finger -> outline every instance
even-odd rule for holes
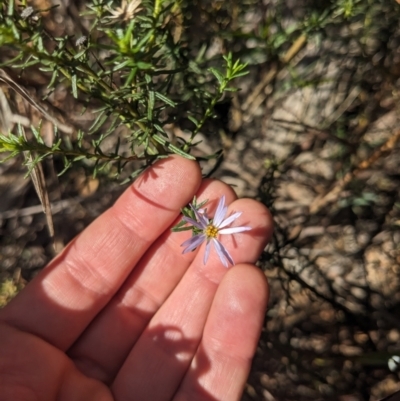
[[[173,401],[240,400],[251,366],[252,359],[255,353],[263,322],[268,299],[268,288],[265,276],[258,268],[248,265],[238,265],[228,271],[221,283],[214,298],[199,347],[187,373]]]
[[[182,242],[187,238],[188,232],[174,233],[168,228],[154,243],[146,253],[115,296],[93,321],[83,334],[68,352],[83,373],[106,383],[110,383],[114,378],[135,343],[149,321],[179,282],[190,264],[195,257],[196,253],[182,255]],[[237,196],[231,188],[219,181],[211,180],[205,180],[196,195],[199,202],[208,199],[207,208],[212,210],[224,194],[230,204]]]
[[[0,400],[32,400],[44,401],[55,400],[60,401],[64,400],[83,401],[112,401],[113,398],[109,388],[98,382],[82,375],[66,355],[38,337],[9,326],[0,323],[0,336],[1,340],[0,357],[0,370],[1,374],[0,383]]]
[[[64,350],[70,346],[98,313],[109,301],[122,284],[140,258],[159,235],[172,223],[179,213],[180,208],[189,202],[200,185],[201,176],[198,164],[180,157],[171,157],[157,163],[146,171],[120,198],[115,205],[97,219],[65,249],[63,253],[38,275],[26,289],[0,313],[0,319],[21,329],[37,335]]]
[[[199,344],[207,316],[218,285],[228,270],[223,267],[215,252],[211,253],[209,261],[205,266],[203,262],[203,247],[201,247],[189,269],[174,291],[155,315],[132,350],[117,376],[112,387],[117,399],[129,398],[129,394],[135,394],[136,399],[166,400],[173,396],[189,366]],[[229,250],[234,260],[239,263],[247,262],[252,263],[256,261],[272,232],[272,221],[268,210],[258,202],[246,199],[233,202],[229,207],[230,213],[240,211],[244,213],[237,219],[237,225],[248,225],[252,227],[251,231],[232,236],[224,236],[222,241]],[[157,377],[157,387],[152,384],[155,377]]]

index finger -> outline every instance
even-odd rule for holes
[[[0,320],[13,326],[36,335],[63,350],[69,348],[100,310],[106,305],[122,284],[141,257],[158,236],[172,223],[179,213],[181,208],[191,200],[201,183],[201,174],[197,163],[175,156],[158,162],[147,170],[119,199],[114,206],[97,218],[88,228],[72,241],[62,253],[54,260],[5,308],[0,311]]]

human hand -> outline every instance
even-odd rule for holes
[[[78,236],[14,299],[0,313],[0,401],[51,401],[206,400],[239,400],[248,375],[263,321],[268,294],[265,276],[253,265],[273,231],[271,216],[264,206],[253,200],[245,199],[237,200],[231,188],[219,181],[202,180],[198,164],[179,157],[172,157],[155,163],[119,199],[115,205],[98,218]],[[182,255],[181,243],[191,235],[187,232],[172,233],[170,227],[179,220],[180,208],[192,200],[194,193],[200,200],[209,199],[207,209],[212,213],[220,197],[224,194],[230,211],[243,211],[236,223],[252,227],[251,231],[221,238],[237,264],[229,269],[224,268],[216,253],[212,251],[207,264],[203,265],[204,244],[194,252]]]

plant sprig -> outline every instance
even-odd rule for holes
[[[36,152],[39,161],[48,156],[62,156],[66,169],[83,159],[96,160],[92,173],[97,174],[99,164],[115,164],[119,173],[132,161],[142,161],[147,164],[171,154],[177,154],[193,160],[192,149],[197,145],[195,138],[204,127],[206,121],[215,115],[214,109],[225,93],[237,90],[232,84],[233,80],[246,74],[246,65],[234,60],[231,52],[224,57],[224,66],[215,66],[216,61],[207,60],[200,48],[190,54],[185,51],[187,38],[184,33],[178,39],[173,35],[177,20],[184,21],[185,16],[180,6],[180,0],[126,0],[121,3],[111,0],[90,0],[81,16],[91,23],[88,36],[73,37],[67,34],[56,36],[46,28],[46,20],[56,9],[40,10],[25,6],[21,9],[15,8],[13,0],[6,0],[0,8],[0,47],[14,56],[2,61],[0,65],[15,69],[19,75],[39,70],[48,81],[46,98],[62,83],[83,110],[93,104],[100,105],[94,112],[95,118],[90,126],[79,130],[65,142],[60,132],[54,138],[52,147],[40,142],[40,128],[34,139],[27,141],[14,133],[3,133],[0,144],[3,152],[12,146],[10,158],[24,151]],[[167,128],[171,123],[178,126],[188,119],[195,125],[188,139],[172,137]],[[102,143],[106,138],[114,140],[114,152],[102,151]],[[113,133],[120,127],[125,127],[123,139]],[[119,153],[120,144],[124,145],[125,154]],[[67,142],[73,143],[71,149],[66,146]],[[125,152],[128,143],[130,155]]]
[[[173,227],[171,229],[172,232],[192,231],[192,235],[196,235],[202,231],[197,228],[197,227],[190,225],[186,222],[186,221],[182,220],[180,222]],[[196,220],[196,217],[194,212],[190,205],[188,205],[181,209],[181,212],[183,216],[191,218],[192,220]],[[206,205],[208,203],[208,199],[205,200],[199,203],[197,203],[197,199],[195,195],[191,203],[192,207],[197,210],[201,210],[205,204]]]

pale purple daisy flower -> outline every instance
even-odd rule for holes
[[[184,242],[181,246],[185,247],[183,254],[193,251],[205,241],[206,241],[206,247],[203,260],[204,264],[206,264],[210,253],[211,244],[212,242],[222,263],[225,267],[228,267],[228,262],[232,265],[234,265],[234,261],[228,251],[218,239],[218,235],[233,234],[251,230],[251,227],[242,226],[240,227],[227,227],[237,219],[243,212],[237,212],[226,218],[228,208],[225,204],[225,196],[222,196],[219,201],[214,217],[211,221],[208,217],[205,209],[198,210],[190,204],[190,206],[196,217],[197,221],[186,216],[182,218],[183,220],[202,231]]]

